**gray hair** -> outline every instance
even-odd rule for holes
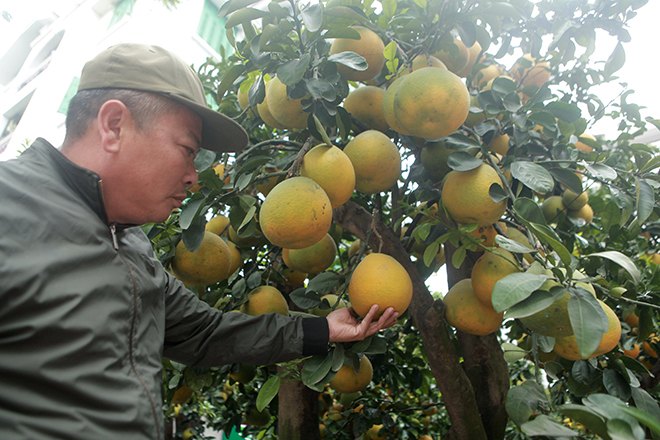
[[[166,113],[176,110],[181,104],[155,93],[126,89],[92,89],[79,91],[70,101],[65,122],[67,141],[74,141],[85,135],[92,121],[97,118],[99,111],[103,104],[109,100],[118,100],[125,104],[133,118],[137,129],[142,130],[146,128],[159,117]]]

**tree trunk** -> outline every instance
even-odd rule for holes
[[[503,439],[508,418],[505,407],[506,397],[509,387],[509,376],[508,365],[504,358],[499,342],[494,334],[483,336],[476,336],[457,331],[457,337],[462,356],[464,360],[463,366],[475,390],[477,401],[484,426],[490,440],[498,440]],[[448,281],[450,287],[460,280],[470,277],[473,265],[481,254],[468,253],[463,263],[459,268],[455,268],[449,262],[447,265]],[[450,262],[455,249],[448,242],[445,247],[447,261]]]
[[[278,401],[279,405],[278,414],[278,431],[280,439],[293,440],[320,440],[319,421],[319,411],[318,407],[319,393],[309,388],[302,381],[294,380],[296,381],[283,382],[280,387],[278,395]]]
[[[338,225],[363,240],[374,222],[376,230],[372,233],[368,244],[372,248],[390,255],[405,267],[413,282],[413,298],[409,308],[411,316],[421,334],[431,370],[435,378],[451,421],[450,434],[445,438],[459,440],[485,440],[489,437],[481,417],[478,401],[473,385],[461,365],[459,356],[447,330],[444,319],[444,305],[441,300],[434,301],[424,282],[411,262],[408,254],[399,240],[388,226],[377,220],[373,220],[370,214],[356,203],[350,201],[334,210],[333,217]],[[489,379],[487,376],[482,379],[487,383]]]

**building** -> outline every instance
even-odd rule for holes
[[[216,17],[223,0],[183,0],[176,8],[168,9],[160,0],[60,0],[56,2],[47,1],[23,13],[31,17],[27,25],[13,39],[5,42],[0,49],[0,160],[7,160],[15,157],[38,137],[43,137],[56,146],[60,146],[64,138],[64,122],[69,100],[75,94],[80,72],[85,62],[109,46],[125,42],[156,44],[171,50],[192,66],[200,66],[209,56],[219,61],[222,46],[228,54],[233,50],[225,38],[224,19]],[[25,6],[32,2],[14,2]]]

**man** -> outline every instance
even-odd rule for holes
[[[389,308],[377,322],[371,322],[377,306],[359,323],[347,309],[336,310],[326,318],[289,318],[275,314],[253,317],[234,313],[224,314],[199,300],[181,283],[163,269],[138,225],[165,220],[184,200],[187,188],[198,182],[193,161],[200,148],[222,151],[236,151],[247,145],[247,136],[241,127],[226,117],[207,108],[202,85],[193,70],[172,54],[156,46],[124,44],[109,48],[84,66],[77,95],[72,99],[66,122],[67,134],[60,152],[41,138],[17,159],[0,165],[0,439],[163,439],[161,403],[162,356],[188,365],[209,366],[238,362],[268,364],[326,352],[328,343],[359,340],[393,324],[398,315]]]

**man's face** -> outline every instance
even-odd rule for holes
[[[121,173],[122,177],[115,182],[112,191],[112,213],[108,205],[108,215],[111,223],[136,224],[165,221],[174,209],[179,207],[186,197],[186,188],[197,183],[197,175],[193,161],[198,151],[201,137],[202,121],[196,114],[184,107],[177,107],[176,110],[166,113],[141,130],[130,130],[123,148],[121,164],[125,172]],[[109,196],[103,187],[107,203]]]

